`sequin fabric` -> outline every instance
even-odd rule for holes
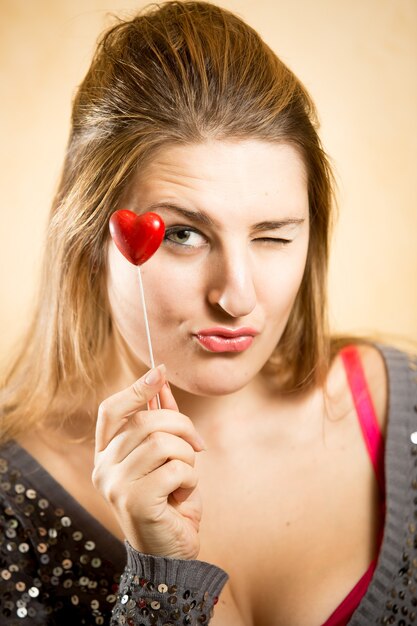
[[[117,568],[107,554],[103,554],[96,544],[96,537],[74,523],[70,511],[64,509],[35,487],[35,483],[28,480],[19,468],[12,465],[6,455],[0,451],[0,624],[10,626],[26,624],[70,626],[109,624],[111,612],[117,597],[118,585],[123,568]],[[123,544],[119,544],[122,556],[125,552]]]
[[[164,582],[147,580],[136,575],[127,567],[120,584],[120,592],[119,601],[114,609],[111,625],[145,626],[157,624],[162,626],[177,625],[194,625],[207,624],[213,614],[213,608],[217,601],[217,596],[213,599],[207,591],[185,589],[179,589],[177,585],[168,585]]]
[[[196,561],[188,562],[190,584],[180,575],[183,586],[173,584],[171,572],[167,574],[169,582],[140,578],[126,565],[127,557],[125,544],[115,538],[68,494],[27,452],[14,442],[10,442],[0,449],[0,626],[14,626],[24,624],[36,626],[79,626],[132,624],[139,626],[158,624],[204,624],[208,622],[227,575],[214,566]],[[129,546],[130,550],[141,558],[153,572],[158,558],[137,553]],[[210,593],[202,590],[201,581],[210,580]],[[202,576],[194,579],[193,571],[204,571]],[[175,572],[178,561],[167,559],[173,562]],[[191,583],[198,580],[196,590]]]

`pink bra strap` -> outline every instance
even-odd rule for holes
[[[382,494],[385,494],[384,463],[384,442],[376,416],[374,406],[365,377],[358,350],[354,345],[343,348],[340,352],[355,405],[362,431],[367,447],[376,475],[377,480]]]
[[[377,559],[374,559],[368,569],[350,592],[322,626],[346,626],[366,592],[375,570],[376,569]]]

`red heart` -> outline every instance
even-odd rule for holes
[[[122,254],[134,265],[140,265],[147,261],[157,250],[162,242],[165,232],[165,226],[161,217],[155,213],[149,212],[141,215],[137,215],[129,210],[122,209],[116,211],[111,215],[109,225],[111,235],[116,245]]]

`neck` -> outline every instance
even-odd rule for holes
[[[230,394],[218,396],[200,396],[189,393],[171,384],[171,389],[179,407],[180,412],[188,416],[192,421],[209,446],[225,443],[236,443],[241,440],[247,440],[248,432],[260,426],[256,415],[265,414],[272,403],[279,403],[280,394],[268,384],[267,380],[259,374],[242,388]]]

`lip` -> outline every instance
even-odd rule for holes
[[[195,336],[201,345],[207,350],[211,352],[242,352],[248,349],[252,345],[254,338],[259,332],[252,328],[248,327],[244,327],[237,329],[230,329],[222,327],[214,327],[216,328],[205,329],[197,332]]]
[[[245,327],[234,329],[229,329],[225,327],[214,327],[212,328],[204,329],[200,330],[195,333],[198,336],[215,336],[232,338],[236,337],[245,336],[251,336],[253,337],[259,334],[259,332],[253,328],[249,327]]]

